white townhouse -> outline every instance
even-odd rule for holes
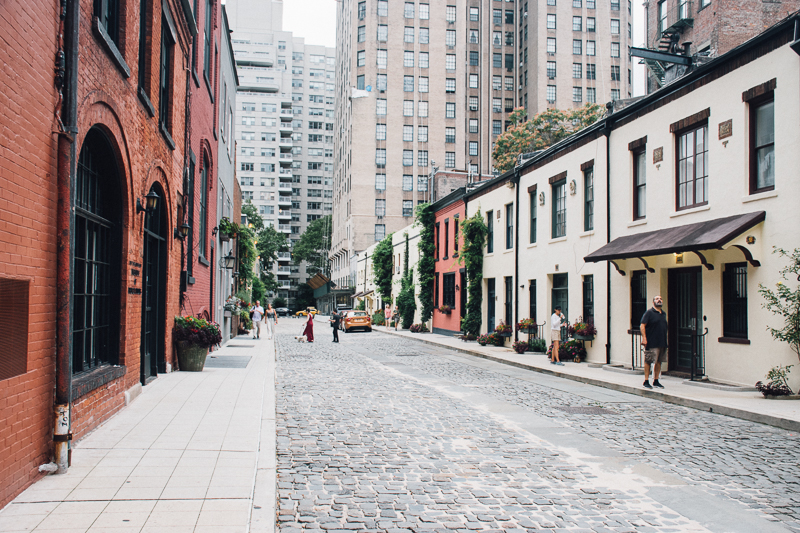
[[[484,330],[490,331],[500,318],[512,323],[529,316],[548,321],[553,306],[560,303],[570,321],[591,316],[598,331],[594,342],[586,345],[589,360],[630,367],[642,365],[637,325],[655,295],[662,295],[669,325],[668,373],[723,383],[753,385],[772,367],[798,362],[788,345],[773,340],[767,327],[783,327],[783,319],[764,309],[759,284],[774,288],[787,261],[772,253],[773,247],[800,248],[800,96],[800,18],[796,14],[718,58],[689,70],[687,74],[644,98],[615,103],[605,119],[540,153],[468,197],[468,215],[480,208],[492,229],[484,264]],[[797,388],[800,376],[794,376],[792,385]]]

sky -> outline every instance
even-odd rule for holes
[[[319,45],[335,48],[336,16],[337,0],[284,0],[283,30],[292,32],[295,36],[304,38],[306,44]]]

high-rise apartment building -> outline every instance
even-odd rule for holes
[[[303,40],[282,29],[283,0],[228,0],[226,7],[233,35],[232,41],[240,83],[233,125],[237,142],[237,170],[244,202],[252,201],[267,223],[278,229],[294,244],[312,221],[333,212],[334,116],[334,49],[322,46],[306,45]],[[293,265],[290,253],[282,253],[275,266],[279,287],[278,296],[287,297],[291,306],[299,283],[306,281],[308,275],[303,265]]]
[[[340,288],[355,284],[351,264],[357,252],[412,222],[416,205],[429,199],[430,179],[436,170],[462,170],[476,180],[493,175],[491,155],[494,139],[504,131],[508,115],[519,103],[517,96],[517,9],[514,0],[451,0],[433,1],[343,0],[338,4],[336,66],[337,71],[333,234],[331,255],[333,280]]]
[[[517,0],[517,26],[519,57],[517,85],[520,104],[531,116],[547,109],[569,109],[591,103],[602,104],[611,100],[623,99],[631,96],[632,78],[629,50],[632,42],[632,0]]]

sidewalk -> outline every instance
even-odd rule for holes
[[[660,400],[671,403],[779,427],[800,432],[800,401],[786,400],[767,400],[757,391],[742,388],[694,382],[684,379],[663,375],[660,381],[666,386],[664,390],[647,390],[642,387],[643,376],[641,371],[637,372],[591,363],[566,363],[562,366],[551,365],[545,354],[518,354],[509,348],[481,346],[475,342],[465,342],[453,337],[431,333],[420,334],[407,331],[387,330],[383,327],[375,327],[373,331],[414,339],[429,344],[447,348],[469,355],[521,368],[615,390]]]
[[[229,532],[273,532],[275,512],[275,353],[273,341],[240,335],[209,355],[204,372],[177,372],[158,376],[131,404],[73,446],[72,465],[65,475],[44,476],[0,512],[0,531],[11,533],[26,531],[68,533],[87,532],[136,533]]]

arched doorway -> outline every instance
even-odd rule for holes
[[[85,373],[105,365],[119,364],[121,251],[122,233],[121,215],[123,211],[119,186],[121,182],[113,148],[105,134],[99,128],[93,128],[86,135],[78,160],[76,179],[74,235],[73,283],[73,374]]]
[[[155,378],[158,372],[166,373],[165,344],[165,313],[167,241],[166,196],[158,185],[154,183],[149,192],[155,192],[160,198],[154,210],[145,214],[143,237],[142,321],[140,379],[143,385],[150,380]]]

